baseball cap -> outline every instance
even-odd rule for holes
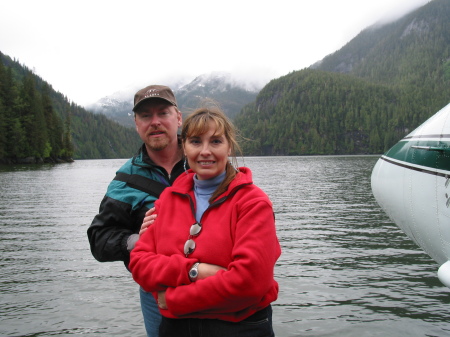
[[[138,106],[143,102],[152,99],[157,98],[162,99],[167,101],[171,104],[177,107],[177,103],[174,94],[170,88],[166,86],[160,85],[150,85],[140,90],[135,94],[134,99],[134,106],[132,110],[135,112]]]

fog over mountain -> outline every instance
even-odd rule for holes
[[[260,90],[268,82],[261,79],[255,80],[249,80],[242,77],[223,72],[212,72],[214,73],[204,74],[190,80],[169,78],[165,81],[160,81],[157,83],[149,83],[143,86],[127,87],[122,90],[100,99],[96,102],[84,108],[95,113],[103,114],[121,124],[127,126],[134,127],[133,114],[132,115],[133,99],[135,92],[147,85],[154,84],[162,84],[171,87],[176,96],[179,108],[184,114],[198,107],[205,98],[214,99],[231,119],[241,110],[243,106],[253,101]]]

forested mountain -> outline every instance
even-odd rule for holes
[[[245,155],[353,154],[358,153],[380,153],[384,151],[450,101],[450,19],[450,0],[435,0],[395,22],[382,26],[373,26],[363,31],[341,49],[308,69],[297,71],[272,81],[260,91],[255,102],[247,105],[234,120],[246,141],[242,143]]]
[[[197,77],[189,83],[163,83],[170,87],[174,92],[177,99],[178,106],[182,113],[187,114],[198,107],[204,99],[212,99],[217,102],[228,116],[232,119],[241,111],[242,107],[249,103],[254,101],[261,87],[255,84],[247,83],[243,83],[232,78],[231,74],[215,72],[210,74],[205,74]],[[132,111],[134,93],[141,88],[137,88],[132,92],[119,92],[110,96],[102,98],[96,103],[86,106],[86,109],[95,113],[105,114],[109,118],[125,126],[134,127],[134,120],[131,113]]]
[[[85,107],[89,111],[93,112],[95,114],[100,114],[104,115],[108,118],[122,125],[130,128],[135,126],[133,115],[132,113],[134,93],[129,93],[127,99],[120,98],[112,96],[108,96],[102,98],[96,102]]]
[[[218,103],[229,118],[233,119],[241,111],[242,107],[256,99],[257,94],[261,88],[255,85],[248,86],[233,79],[229,73],[213,73],[212,74],[202,75],[197,77],[191,82],[174,91],[175,92],[181,111],[187,113],[199,107],[204,99],[212,99]]]
[[[54,91],[50,85],[34,74],[27,68],[14,61],[9,57],[0,53],[0,162],[6,163],[29,162],[40,162],[44,161],[53,162],[63,160],[97,158],[122,158],[130,157],[138,148],[140,141],[134,129],[126,128],[108,119],[102,115],[95,115],[69,101],[61,94]]]
[[[68,160],[72,157],[73,153],[68,124],[63,127],[63,122],[54,109],[50,96],[50,88],[46,83],[40,82],[38,91],[35,78],[30,71],[23,71],[12,64],[10,60],[0,55],[0,159],[5,162],[18,160],[27,161],[42,160],[47,157],[49,161]],[[16,78],[20,77],[20,84]]]
[[[217,99],[232,118],[244,103],[249,102],[233,119],[245,140],[242,144],[245,155],[377,154],[383,152],[450,101],[450,8],[450,0],[433,0],[421,8],[392,23],[367,28],[342,48],[309,68],[294,72],[269,82],[255,97],[257,90],[238,90],[232,85],[227,87],[221,79],[211,81],[206,87],[204,78],[199,77],[183,90],[175,90],[181,109],[195,108],[201,98],[206,97]],[[18,162],[25,158],[29,161],[100,158],[129,158],[138,148],[140,141],[134,128],[127,128],[99,114],[94,114],[71,102],[30,70],[0,53],[0,162]]]

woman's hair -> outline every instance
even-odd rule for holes
[[[189,137],[200,136],[208,131],[210,122],[215,124],[217,135],[223,135],[227,140],[230,146],[231,152],[232,163],[227,162],[226,167],[226,176],[208,201],[211,202],[218,196],[227,190],[229,184],[233,180],[237,173],[236,169],[237,165],[236,152],[242,153],[240,147],[236,139],[236,131],[233,124],[221,110],[219,107],[214,106],[212,107],[204,107],[197,109],[186,118],[183,124],[181,132],[181,138],[183,145]]]

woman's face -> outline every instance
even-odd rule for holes
[[[216,135],[216,125],[210,120],[208,131],[200,136],[188,137],[184,143],[184,151],[190,167],[196,174],[198,180],[204,180],[213,178],[225,171],[226,164],[231,151],[230,145],[224,135]]]

